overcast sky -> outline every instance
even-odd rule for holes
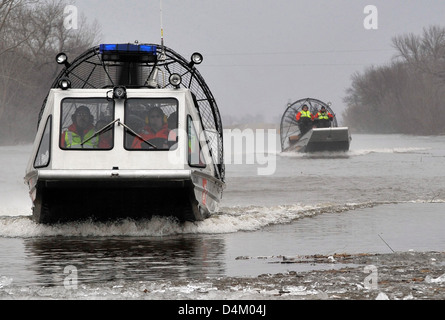
[[[279,121],[287,103],[303,98],[309,97],[332,102],[332,108],[341,121],[341,114],[345,108],[343,101],[346,89],[351,86],[351,76],[356,72],[362,72],[372,65],[378,66],[389,63],[396,53],[392,46],[391,40],[393,36],[410,33],[421,34],[424,28],[433,25],[445,26],[445,0],[220,0],[162,0],[162,15],[164,34],[164,44],[188,59],[193,52],[197,51],[203,54],[205,60],[198,67],[216,99],[222,115],[262,114],[267,121]],[[73,0],[72,4],[76,5],[79,14],[85,15],[89,23],[96,19],[101,27],[102,43],[128,43],[137,40],[141,43],[160,43],[160,0]],[[378,21],[368,19],[371,12],[363,13],[366,5],[375,5]],[[377,29],[368,29],[363,25],[366,19],[368,24],[377,22]]]

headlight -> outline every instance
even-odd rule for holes
[[[194,53],[193,53],[191,57],[191,62],[192,60],[194,64],[200,64],[202,62],[203,58],[203,57],[200,53],[196,52]]]
[[[203,58],[203,57],[200,53],[196,52],[192,54],[190,63],[188,65],[190,68],[194,66],[196,64],[200,64],[202,62]]]
[[[67,78],[63,78],[59,80],[58,84],[59,88],[63,90],[67,90],[67,89],[71,88],[71,81]]]
[[[61,52],[62,53],[57,54],[56,58],[56,62],[59,64],[64,64],[67,69],[70,65],[70,62],[69,64],[67,56],[65,53]]]
[[[113,90],[113,97],[118,99],[122,99],[126,98],[126,88],[122,86],[115,86]]]
[[[169,83],[173,86],[177,88],[179,87],[182,81],[182,79],[180,75],[176,73],[173,73],[169,78]]]

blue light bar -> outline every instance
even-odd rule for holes
[[[100,44],[100,53],[102,54],[103,52],[110,51],[116,51],[117,47],[117,45],[115,44]]]
[[[140,51],[145,52],[149,52],[153,54],[155,54],[157,51],[157,46],[155,45],[139,45]]]
[[[139,53],[152,54],[152,55],[156,54],[157,49],[156,45],[145,45],[125,44],[100,44],[100,45],[99,49],[101,54],[112,53]]]
[[[131,44],[99,44],[99,50],[103,61],[126,62],[153,63],[157,61],[157,45]]]

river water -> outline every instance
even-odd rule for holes
[[[268,162],[240,163],[228,160],[226,178],[227,184],[219,212],[205,221],[180,225],[168,219],[154,218],[149,221],[123,221],[112,223],[95,223],[87,222],[48,226],[37,225],[30,219],[31,204],[23,178],[31,146],[0,147],[0,299],[200,299],[200,293],[210,291],[212,280],[227,277],[256,277],[263,274],[336,268],[327,264],[284,264],[275,262],[279,259],[301,255],[331,255],[335,253],[385,253],[411,251],[443,251],[445,246],[445,136],[424,137],[400,135],[375,135],[353,134],[350,150],[346,153],[306,154],[283,154],[276,148],[267,154]],[[233,287],[227,290],[212,290],[212,299],[234,299],[237,289]]]

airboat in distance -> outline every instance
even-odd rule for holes
[[[63,53],[57,54],[56,61],[64,67],[54,81],[42,105],[39,116],[37,132],[23,181],[28,185],[32,204],[32,218],[38,223],[53,223],[82,220],[102,221],[129,218],[136,219],[157,216],[167,216],[183,221],[197,221],[205,219],[217,210],[225,187],[225,173],[223,147],[223,130],[220,114],[213,95],[196,67],[203,59],[202,55],[194,52],[189,61],[168,47],[156,44],[125,43],[121,44],[100,44],[88,50],[72,61]]]
[[[331,108],[331,104],[312,98],[304,98],[288,104],[286,109],[281,119],[280,128],[280,139],[282,152],[303,152],[307,153],[320,152],[344,152],[349,150],[351,140],[351,136],[348,127],[338,127],[337,119],[334,112]],[[323,109],[323,114],[317,117],[317,113]],[[306,109],[307,117],[303,116]]]

